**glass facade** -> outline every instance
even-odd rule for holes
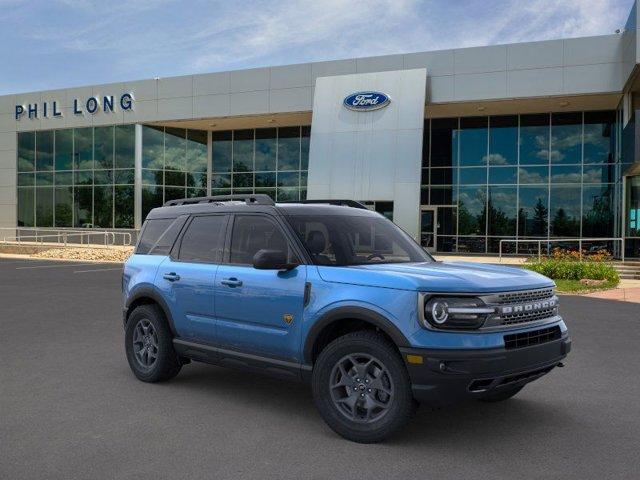
[[[18,133],[17,173],[18,226],[58,227],[134,228],[134,183],[135,129],[133,125],[82,128]]]
[[[212,132],[212,166],[211,195],[221,195],[247,193],[265,193],[278,201],[305,200],[306,196],[310,131],[310,126],[285,127]]]
[[[621,203],[617,186],[621,178],[616,135],[616,111],[603,111],[436,119],[426,121],[423,160],[421,204],[437,207],[437,251],[478,252],[497,252],[501,238],[520,239],[600,237],[618,237],[616,206]],[[515,244],[505,244],[505,250],[515,251]],[[532,245],[522,244],[522,250]]]
[[[164,127],[142,126],[142,218],[144,219],[151,209],[161,205],[167,201],[181,198],[205,196],[207,192],[207,131],[191,130]]]

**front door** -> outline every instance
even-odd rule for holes
[[[217,323],[217,335],[222,347],[263,356],[278,358],[289,361],[299,361],[300,330],[304,305],[304,295],[306,276],[306,265],[301,265],[289,271],[261,270],[253,268],[253,256],[261,249],[282,250],[288,252],[290,261],[297,258],[281,225],[272,216],[256,214],[237,214],[233,222],[230,245],[224,262],[217,270],[215,290],[215,304]]]
[[[430,252],[436,252],[436,230],[437,220],[436,207],[421,206],[420,242],[423,248]]]

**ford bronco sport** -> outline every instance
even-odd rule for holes
[[[149,212],[134,253],[125,264],[123,280],[125,343],[128,362],[137,379],[147,382],[165,381],[177,375],[182,366],[192,361],[244,368],[310,382],[316,407],[327,424],[344,438],[360,442],[379,442],[408,421],[419,403],[438,406],[469,398],[492,402],[505,400],[517,394],[525,385],[561,365],[571,346],[551,279],[526,270],[482,264],[437,262],[394,223],[353,201],[314,201],[276,204],[266,195],[193,198],[171,201]]]

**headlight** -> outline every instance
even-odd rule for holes
[[[427,328],[454,329],[475,329],[481,327],[489,315],[495,313],[495,308],[487,306],[483,301],[476,297],[436,297],[428,299],[424,306],[424,319],[423,326]]]

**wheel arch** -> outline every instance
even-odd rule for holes
[[[396,325],[390,320],[381,314],[365,307],[349,306],[342,306],[334,309],[324,314],[314,323],[306,337],[303,350],[303,362],[308,365],[313,365],[322,347],[326,345],[326,339],[331,337],[331,333],[334,332],[342,326],[346,324],[356,325],[361,324],[367,325],[371,329],[378,330],[391,340],[397,348],[410,346],[409,341]]]
[[[156,304],[163,312],[166,320],[173,335],[177,337],[177,334],[169,306],[159,293],[149,287],[143,287],[139,289],[128,298],[125,306],[124,325],[126,328],[126,324],[131,313],[137,306],[147,304]]]

